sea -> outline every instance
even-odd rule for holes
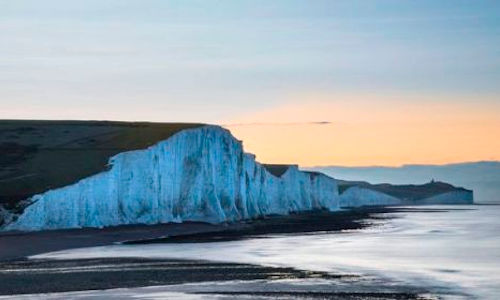
[[[364,229],[352,231],[271,235],[264,237],[222,242],[167,244],[121,245],[76,249],[43,254],[34,258],[63,259],[125,257],[199,259],[226,262],[247,263],[271,266],[286,266],[304,270],[321,271],[339,274],[351,274],[363,279],[350,282],[335,283],[337,290],[340,284],[345,289],[382,290],[400,285],[409,291],[418,290],[438,299],[500,299],[500,205],[435,205],[411,207],[403,212],[381,214],[368,221],[373,225]],[[99,295],[108,298],[159,299],[213,299],[189,293],[193,290],[201,291],[214,288],[214,283],[207,285],[190,285],[121,289],[99,292],[92,291],[65,294],[65,297]],[[267,284],[269,289],[301,289],[315,291],[331,289],[333,284],[320,279],[315,281],[308,279],[259,283]],[[218,289],[224,289],[223,285],[241,288],[252,288],[251,283],[218,283]]]

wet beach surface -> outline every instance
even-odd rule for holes
[[[231,299],[242,296],[261,299],[433,299],[424,288],[390,285],[381,288],[382,282],[347,273],[318,272],[297,270],[293,268],[235,263],[227,263],[198,260],[154,259],[128,257],[60,260],[44,259],[26,259],[27,256],[58,250],[123,243],[135,245],[157,243],[201,243],[199,247],[204,247],[202,242],[216,242],[237,240],[249,238],[264,238],[277,234],[284,234],[350,231],[375,225],[368,220],[382,219],[381,213],[405,211],[405,208],[372,207],[338,212],[309,212],[284,217],[277,216],[235,224],[215,225],[200,223],[171,224],[148,226],[123,226],[118,228],[67,230],[33,233],[5,233],[0,236],[0,295],[12,295],[67,292],[124,288],[129,289],[152,286],[164,286],[167,291],[178,291],[194,295],[198,294],[223,299]],[[296,289],[294,281],[299,281],[303,289]],[[93,293],[85,294],[84,298],[95,298]],[[217,288],[213,288],[210,282],[217,282]],[[281,284],[281,289],[277,289],[272,284]],[[57,293],[50,297],[58,300]],[[113,298],[113,293],[104,298]],[[128,298],[123,293],[119,298]],[[323,285],[316,285],[318,279]],[[430,209],[422,212],[434,212]]]
[[[130,291],[129,298],[136,298],[141,292],[133,288],[152,286],[165,286],[161,292],[179,292],[194,295],[214,296],[216,300],[244,296],[262,299],[433,299],[422,295],[428,294],[424,288],[416,291],[414,287],[392,286],[382,290],[368,279],[350,274],[333,274],[325,272],[304,271],[283,267],[270,267],[247,264],[221,263],[205,261],[126,258],[108,258],[104,259],[59,260],[31,260],[4,262],[0,264],[0,295],[18,295],[25,294],[29,298],[41,293],[55,293],[42,295],[44,298],[65,299],[76,297],[106,299],[115,297],[120,298],[128,298],[122,292],[117,294],[116,288],[125,288]],[[62,293],[73,291],[90,291],[82,294]],[[170,299],[166,293],[164,299]],[[102,292],[94,290],[107,290]]]
[[[286,216],[273,216],[249,221],[226,224],[211,224],[199,222],[191,222],[150,225],[131,225],[102,228],[90,228],[33,232],[0,232],[0,261],[15,259],[19,259],[37,254],[76,248],[110,245],[116,243],[133,243],[174,242],[192,242],[232,240],[251,237],[258,235],[276,233],[296,233],[326,231],[336,231],[360,229],[367,226],[363,221],[368,218],[373,218],[375,214],[396,211],[397,208],[372,207],[368,208],[361,208],[347,211],[329,212],[324,211],[308,212]]]
[[[396,213],[415,212],[424,213],[443,212],[443,209],[416,208],[396,207],[381,207],[364,207],[335,212],[321,211],[293,214],[286,216],[275,216],[249,221],[245,223],[239,223],[240,226],[228,226],[225,230],[209,231],[204,231],[175,235],[166,237],[138,240],[127,241],[122,243],[131,245],[138,244],[169,243],[195,243],[231,241],[247,239],[265,238],[277,234],[308,234],[344,232],[358,230],[365,228],[378,226],[377,220],[382,221],[392,218],[388,214]],[[466,210],[470,208],[461,208],[458,210]]]
[[[59,292],[100,289],[108,289],[122,287],[133,287],[176,284],[210,281],[245,280],[251,280],[264,279],[268,280],[310,278],[321,278],[326,279],[341,278],[341,275],[333,275],[321,272],[312,272],[295,270],[291,268],[277,268],[243,264],[220,263],[205,261],[175,260],[131,258],[110,258],[108,259],[55,260],[29,260],[6,262],[0,263],[0,294],[6,295],[13,294]]]
[[[18,259],[42,253],[85,247],[102,246],[133,240],[152,239],[162,237],[166,235],[177,235],[192,234],[202,232],[213,232],[227,229],[227,226],[195,222],[187,222],[181,224],[169,223],[171,224],[148,225],[131,225],[105,228],[101,229],[93,228],[58,230],[35,232],[0,232],[0,261]],[[234,224],[233,227],[240,227],[240,224]]]

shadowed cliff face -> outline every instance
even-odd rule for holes
[[[180,130],[202,126],[202,124],[164,123],[138,123],[91,121],[42,121],[20,120],[2,120],[0,124],[0,204],[11,210],[20,209],[18,203],[36,194],[71,184],[81,179],[101,172],[107,168],[109,158],[121,152],[146,148],[169,137]]]

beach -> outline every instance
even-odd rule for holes
[[[0,238],[3,256],[0,265],[0,294],[3,298],[28,299],[38,298],[57,299],[79,298],[88,299],[232,299],[242,297],[252,299],[494,299],[498,292],[497,277],[493,271],[498,267],[499,239],[495,238],[499,225],[496,216],[500,206],[463,205],[458,206],[386,207],[364,208],[331,213],[320,211],[264,218],[246,222],[218,225],[197,223],[43,232],[39,233],[3,234]],[[19,240],[25,241],[26,248],[19,245]],[[12,255],[16,251],[22,251],[25,255]],[[54,239],[48,248],[47,242]]]
[[[213,224],[198,222],[189,222],[152,225],[131,225],[101,228],[90,228],[25,232],[16,231],[0,232],[0,261],[20,259],[37,254],[69,249],[110,245],[115,243],[134,244],[159,242],[163,243],[197,242],[223,240],[233,240],[260,234],[306,232],[351,230],[363,228],[369,224],[363,224],[363,220],[371,215],[395,210],[382,207],[374,207],[370,208],[361,208],[345,211],[334,212],[318,211],[299,213],[288,216],[273,216],[252,220],[231,223]]]
[[[54,297],[63,296],[67,292],[140,288],[150,286],[161,286],[173,288],[187,284],[214,282],[224,283],[243,282],[256,285],[251,291],[225,290],[207,291],[201,290],[200,294],[234,295],[244,295],[256,297],[284,297],[303,298],[306,293],[310,298],[333,299],[337,297],[357,299],[378,299],[383,296],[387,299],[418,299],[419,293],[411,292],[406,289],[378,292],[365,289],[357,291],[338,289],[303,290],[295,291],[290,287],[280,292],[266,290],[265,286],[271,282],[278,282],[299,280],[303,282],[315,281],[360,283],[360,276],[347,273],[317,272],[293,268],[250,264],[221,262],[199,259],[162,259],[138,257],[63,259],[36,258],[48,252],[120,244],[135,246],[168,243],[200,243],[200,249],[206,243],[262,238],[268,235],[325,232],[336,232],[361,229],[370,226],[367,219],[383,212],[391,211],[394,209],[380,207],[337,212],[309,212],[285,216],[274,216],[247,222],[217,225],[201,223],[166,224],[149,226],[139,225],[97,229],[93,228],[36,232],[10,232],[0,234],[0,294],[6,297],[24,295],[28,297],[49,293]],[[85,295],[92,298],[92,293]]]

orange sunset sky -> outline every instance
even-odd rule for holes
[[[311,94],[297,99],[295,103],[278,106],[242,117],[230,122],[225,126],[238,138],[242,140],[246,151],[255,153],[259,161],[277,163],[297,163],[303,166],[332,165],[364,166],[369,165],[380,165],[395,166],[403,164],[443,164],[456,162],[500,159],[500,106],[493,97],[489,98],[482,97],[480,103],[474,96],[449,99],[443,95],[428,96],[396,95],[377,96],[368,94],[362,95],[315,95]],[[327,121],[327,124],[317,124],[312,122]],[[436,97],[440,97],[440,101],[432,101]]]

